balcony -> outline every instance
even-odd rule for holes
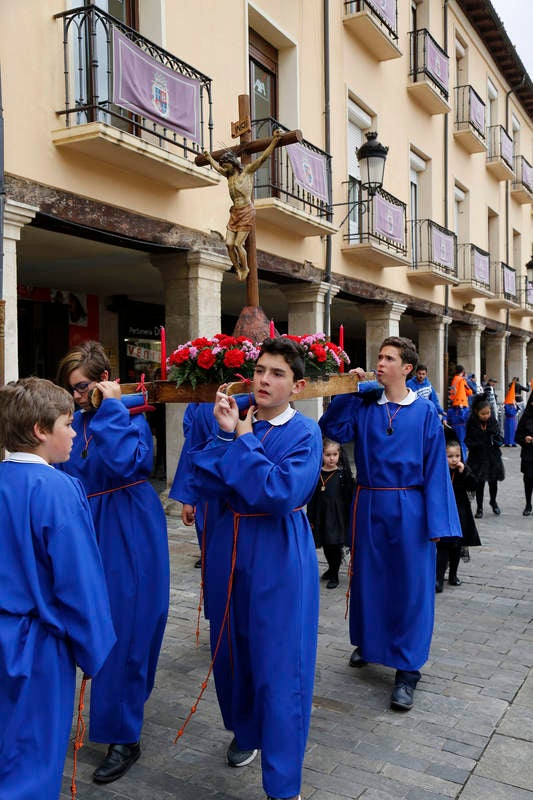
[[[65,126],[52,131],[52,142],[64,153],[82,154],[88,158],[88,168],[94,168],[94,162],[103,162],[176,189],[193,188],[215,185],[221,180],[217,174],[195,165],[194,158],[205,146],[212,150],[212,114],[211,79],[93,5],[54,15],[62,22],[65,89],[65,106],[56,113],[64,120]],[[205,140],[206,120],[210,138]]]
[[[335,233],[338,228],[327,218],[330,217],[331,156],[304,139],[300,144],[277,148],[269,159],[255,172],[254,202],[257,220],[277,227],[281,227],[300,237],[319,236]],[[252,130],[254,138],[270,137],[276,128],[286,131],[290,130],[272,118],[252,120]]]
[[[411,220],[410,225],[412,261],[410,267],[409,278],[426,284],[435,285],[458,284],[457,253],[457,239],[455,233],[446,229],[429,219],[424,220]]]
[[[486,151],[485,132],[485,104],[470,85],[455,87],[455,125],[453,135],[455,140],[470,154]]]
[[[480,297],[492,297],[489,253],[470,243],[458,244],[458,284],[453,287],[454,294],[470,299]]]
[[[446,113],[450,111],[450,107],[448,103],[449,89],[449,60],[447,55],[432,37],[427,29],[420,29],[409,33],[410,41],[410,58],[411,64],[409,76],[410,80],[407,86],[408,91],[415,101],[431,115]]]
[[[533,169],[530,163],[521,155],[514,156],[514,179],[512,184],[511,193],[512,197],[519,203],[524,204],[533,202]]]
[[[503,262],[496,261],[491,263],[491,279],[492,297],[486,300],[487,304],[496,306],[498,308],[520,309],[520,300],[518,292],[517,279],[516,270]]]
[[[343,241],[342,253],[359,264],[378,268],[389,267],[408,266],[406,226],[406,204],[381,189],[373,197],[369,197],[367,201],[361,202],[359,181],[350,181],[348,185],[348,206],[350,210],[347,218]]]
[[[527,276],[523,276],[521,283],[520,310],[523,316],[529,316],[533,317],[533,282],[528,279]]]
[[[486,167],[499,181],[510,180],[514,178],[513,163],[513,141],[504,128],[500,125],[489,126],[487,133],[488,143]]]
[[[343,22],[344,26],[357,40],[378,61],[384,61],[399,58],[402,54],[398,46],[398,37],[397,0],[343,0],[344,11]]]

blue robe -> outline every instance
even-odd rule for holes
[[[241,749],[262,749],[263,786],[267,795],[280,798],[298,795],[310,717],[316,655],[319,593],[316,551],[311,530],[303,507],[311,496],[318,480],[322,457],[321,435],[316,423],[297,412],[288,421],[274,426],[265,421],[254,422],[253,432],[230,441],[216,437],[203,448],[193,449],[191,456],[206,494],[220,497],[221,513],[211,538],[207,570],[212,653],[217,644],[227,601],[235,524],[238,529],[236,561],[228,627],[224,627],[220,647],[215,660],[214,671],[217,694],[225,727],[233,731]]]
[[[409,405],[389,404],[391,416],[400,408],[392,422],[393,434],[388,436],[389,421],[385,406],[377,404],[380,391],[369,394],[342,395],[334,398],[319,424],[326,436],[342,443],[354,440],[357,484],[352,520],[355,530],[355,553],[350,599],[350,636],[352,644],[358,645],[365,660],[408,671],[418,671],[428,658],[434,622],[435,575],[436,548],[431,539],[462,535],[447,464],[443,431],[434,404],[420,397]]]
[[[160,500],[148,480],[153,464],[153,447],[151,431],[143,414],[130,417],[124,402],[108,397],[96,412],[76,412],[73,424],[76,433],[70,460],[60,467],[81,480],[89,499],[105,571],[118,641],[104,667],[93,682],[91,693],[90,737],[93,741],[109,743],[131,743],[139,740],[143,721],[144,705],[152,689],[168,611],[169,595],[169,561],[166,520]],[[81,457],[86,448],[87,458]]]
[[[516,446],[515,441],[515,435],[517,427],[517,420],[518,408],[516,404],[512,404],[506,403],[504,406],[504,444],[507,446]]]
[[[55,800],[59,796],[73,713],[76,663],[89,676],[97,674],[115,642],[103,569],[87,502],[80,483],[39,460],[32,463],[4,462],[0,465],[0,514],[2,534],[0,548],[0,797],[6,800]]]

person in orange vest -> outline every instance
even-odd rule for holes
[[[448,410],[447,419],[448,425],[454,429],[461,447],[461,450],[464,458],[465,425],[469,414],[469,406],[468,397],[473,393],[465,377],[465,369],[462,365],[457,364],[455,370],[449,393],[450,407]]]
[[[516,401],[516,382],[514,378],[509,387],[504,402],[504,446],[516,447],[515,436],[517,425],[517,419],[518,407]]]

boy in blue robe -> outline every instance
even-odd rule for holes
[[[74,414],[73,427],[77,434],[70,460],[60,467],[81,481],[88,497],[106,576],[117,643],[105,665],[92,685],[89,736],[92,741],[109,744],[106,756],[92,775],[96,783],[108,783],[120,778],[141,755],[140,739],[146,702],[152,690],[167,617],[169,600],[169,559],[166,520],[160,500],[148,480],[153,466],[153,441],[150,428],[143,414],[127,407],[130,396],[122,397],[119,384],[109,380],[110,363],[101,343],[88,341],[73,347],[61,361],[58,370],[58,381],[71,391],[80,410]],[[90,394],[97,387],[103,398],[98,410],[91,405]]]
[[[262,750],[263,787],[269,798],[298,798],[311,710],[316,655],[319,587],[315,544],[304,508],[318,481],[322,456],[322,438],[317,424],[290,407],[289,398],[304,389],[304,362],[301,347],[286,337],[263,341],[253,380],[255,403],[241,421],[236,400],[218,391],[214,411],[219,431],[206,445],[190,451],[204,495],[219,497],[221,513],[211,536],[207,569],[211,639],[217,695],[225,727],[236,735],[230,746],[242,751]]]
[[[51,463],[68,459],[75,434],[72,428],[73,399],[62,389],[43,379],[29,378],[0,387],[0,445],[11,452],[0,466],[0,518],[3,522],[0,549],[0,797],[11,800],[58,799],[60,792],[63,768],[71,726],[74,701],[76,664],[90,677],[98,673],[115,642],[104,572],[86,497],[78,481],[50,467]]]
[[[416,365],[418,357],[412,341],[404,338],[388,337],[380,348],[376,374],[380,388],[360,386],[360,393],[334,397],[319,424],[325,435],[341,442],[354,441],[357,482],[352,517],[352,556],[353,570],[350,599],[350,640],[356,647],[350,660],[351,666],[359,667],[373,661],[396,669],[395,685],[391,697],[391,707],[398,710],[410,710],[422,666],[428,658],[434,622],[436,540],[462,535],[447,465],[444,435],[434,404],[415,395],[406,385],[406,377]],[[363,377],[363,370],[355,370]]]

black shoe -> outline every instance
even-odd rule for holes
[[[435,589],[436,593],[442,593],[443,591],[443,580],[437,580],[436,583]]]
[[[358,646],[356,647],[352,653],[349,662],[350,667],[359,668],[366,666],[368,662],[363,659],[360,654]]]
[[[200,558],[195,562],[194,567],[197,568],[201,568],[202,566],[202,559]]]
[[[333,589],[338,587],[339,583],[339,581],[338,576],[332,576],[328,581],[327,585],[326,586],[327,589]]]
[[[111,744],[108,749],[106,756],[102,762],[93,774],[93,781],[97,783],[109,783],[122,777],[141,755],[140,745],[138,742],[129,744]]]
[[[230,766],[236,768],[243,767],[251,763],[257,755],[257,749],[249,750],[240,750],[236,742],[234,737],[228,748],[227,753],[227,761]]]
[[[328,580],[332,577],[331,570],[328,568],[321,576],[321,580]]]
[[[412,708],[413,704],[414,688],[402,682],[401,684],[395,685],[391,695],[390,706],[392,709],[404,711],[408,711]]]
[[[450,575],[448,581],[451,586],[459,586],[463,583],[462,582],[456,575]]]
[[[495,504],[491,504],[492,509],[494,514],[496,515],[500,515],[501,513],[501,511],[497,503],[493,503]]]
[[[477,519],[481,519],[483,516],[483,510],[480,508],[478,508],[475,514],[475,518]]]
[[[526,504],[526,505],[523,511],[523,517],[530,516],[532,512],[532,508],[531,504]]]

